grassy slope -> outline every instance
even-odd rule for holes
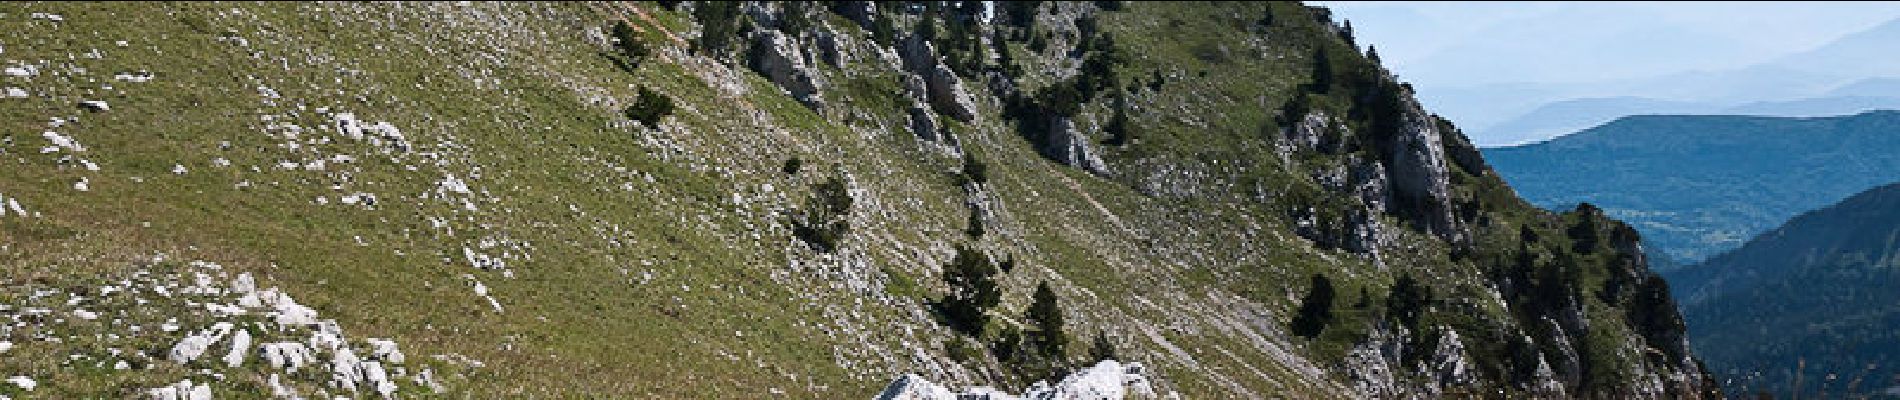
[[[32,33],[3,40],[1,59],[81,66],[88,73],[2,79],[35,92],[31,99],[0,99],[0,128],[14,140],[0,155],[0,192],[43,214],[35,219],[0,218],[0,263],[9,264],[8,291],[83,281],[157,252],[257,272],[361,336],[397,338],[412,355],[461,354],[487,363],[479,369],[422,361],[451,374],[448,385],[457,396],[757,397],[765,389],[811,398],[867,398],[893,376],[912,371],[955,382],[995,382],[990,360],[956,364],[943,358],[949,336],[922,310],[941,289],[937,271],[963,237],[963,191],[950,179],[957,159],[921,145],[903,129],[896,75],[878,60],[825,68],[832,112],[815,115],[748,71],[732,72],[672,45],[634,72],[620,70],[582,33],[630,10],[625,4],[7,4],[0,7],[0,31]],[[992,98],[975,124],[948,124],[991,168],[989,188],[1003,219],[979,245],[1019,262],[1006,279],[1005,314],[1019,315],[1037,281],[1055,282],[1077,338],[1106,330],[1127,356],[1162,371],[1161,384],[1190,398],[1344,396],[1338,378],[1304,360],[1333,360],[1362,335],[1372,313],[1345,310],[1342,327],[1311,343],[1288,336],[1281,327],[1312,272],[1332,274],[1344,306],[1365,286],[1378,295],[1400,271],[1431,276],[1428,282],[1475,282],[1480,271],[1409,230],[1383,270],[1351,255],[1317,249],[1290,235],[1272,205],[1241,201],[1252,187],[1314,186],[1305,176],[1283,173],[1260,131],[1283,96],[1302,80],[1310,43],[1317,43],[1317,24],[1291,4],[1209,6],[1130,4],[1131,12],[1103,13],[1103,22],[1135,56],[1123,75],[1145,79],[1156,68],[1171,76],[1162,91],[1136,94],[1137,144],[1109,151],[1110,164],[1129,174],[1106,180],[1045,161],[999,120]],[[804,205],[810,185],[836,175],[849,176],[858,205],[844,251],[819,256],[792,240],[782,215]],[[118,375],[43,368],[60,354],[42,351],[7,355],[0,373],[41,376],[43,396],[119,393],[174,381],[188,372]],[[332,124],[319,106],[400,127],[415,150],[391,154],[316,128]],[[1217,178],[1193,183],[1216,196],[1206,199],[1145,196],[1134,190],[1152,163],[1173,164]],[[658,130],[631,127],[617,113],[642,85],[677,98],[681,110]],[[80,121],[58,130],[77,138],[102,170],[93,173],[38,152],[48,117],[77,115]],[[278,161],[303,161],[347,153],[361,160],[316,171],[275,169]],[[463,258],[464,246],[489,255],[518,254],[503,271],[475,269]],[[1264,36],[1245,32],[1264,6],[1286,23]],[[308,128],[295,140],[266,132],[265,114]],[[687,36],[684,16],[639,4],[672,32]],[[1499,219],[1524,222],[1541,217],[1512,197]],[[143,69],[158,76],[148,83],[106,82],[112,72]],[[466,275],[489,286],[506,311],[497,313],[475,294]],[[467,181],[474,195],[442,194],[437,183],[450,174]],[[376,193],[375,208],[339,205],[342,194]],[[86,113],[73,106],[80,98],[110,100],[111,112]],[[799,176],[779,173],[780,162],[795,155],[807,162]],[[61,23],[24,18],[31,11],[62,14]],[[217,393],[263,394],[234,383]],[[1107,120],[1103,104],[1092,104],[1092,119]],[[67,57],[98,48],[103,59]],[[84,176],[92,191],[71,189]],[[832,22],[859,39],[861,30]]]

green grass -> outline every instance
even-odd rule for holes
[[[908,133],[900,75],[873,57],[824,68],[826,111],[814,112],[744,68],[728,71],[703,57],[654,57],[627,72],[584,40],[583,30],[608,26],[610,8],[576,4],[231,4],[7,3],[0,27],[33,39],[4,39],[5,58],[80,65],[89,75],[0,80],[57,96],[0,101],[0,125],[15,141],[0,154],[0,191],[44,218],[0,217],[0,262],[10,266],[0,302],[10,304],[30,285],[73,286],[109,277],[160,250],[177,260],[206,260],[261,275],[358,337],[395,337],[413,360],[455,353],[487,364],[467,369],[434,361],[453,397],[756,397],[773,388],[795,398],[866,398],[899,374],[947,368],[1008,383],[985,353],[948,362],[955,337],[920,309],[943,293],[939,270],[966,236],[966,194],[953,177],[962,159]],[[1400,273],[1429,276],[1440,293],[1472,294],[1482,280],[1480,263],[1452,260],[1438,239],[1401,229],[1382,269],[1358,255],[1317,248],[1293,235],[1282,210],[1296,204],[1350,205],[1346,196],[1325,192],[1302,170],[1343,161],[1313,156],[1285,164],[1272,151],[1271,114],[1305,77],[1312,43],[1339,47],[1293,4],[1129,4],[1130,11],[1100,15],[1133,60],[1119,72],[1146,81],[1154,69],[1176,75],[1157,93],[1142,88],[1131,99],[1136,141],[1104,152],[1114,173],[1103,178],[1045,160],[1003,120],[980,81],[966,81],[982,112],[972,123],[941,121],[964,148],[986,162],[995,221],[975,245],[1018,265],[1004,277],[1003,315],[1020,316],[1037,282],[1055,286],[1075,338],[1110,331],[1127,359],[1150,364],[1160,387],[1190,397],[1348,397],[1334,362],[1371,329],[1387,287]],[[180,368],[125,373],[54,365],[55,350],[97,347],[82,341],[15,351],[0,360],[0,374],[31,374],[55,397],[113,397],[187,376]],[[813,184],[846,176],[855,200],[851,230],[838,254],[816,255],[792,237],[784,216],[804,205]],[[1477,231],[1480,250],[1515,249],[1516,225],[1535,223],[1548,239],[1563,235],[1493,177],[1464,178],[1457,197],[1482,200],[1498,223]],[[1327,273],[1341,289],[1337,321],[1317,340],[1294,339],[1282,329],[1313,273]],[[315,129],[333,123],[320,107],[398,126],[415,148],[399,155]],[[37,151],[50,116],[82,117],[59,131],[79,138],[102,171],[85,171]],[[679,109],[657,129],[628,127],[620,113],[641,86],[675,98]],[[112,82],[111,112],[83,113],[72,104],[114,71],[151,70],[158,78],[148,83]],[[1192,172],[1191,193],[1145,194],[1162,164]],[[268,392],[241,369],[213,386],[219,397],[261,397]],[[318,171],[276,169],[275,163],[350,153],[359,160]],[[462,259],[464,246],[494,255],[512,251],[506,272],[476,269]],[[665,30],[685,35],[691,17],[640,4]],[[264,115],[306,128],[291,150],[281,131],[266,132]],[[437,183],[448,174],[465,180],[475,194],[440,197]],[[1463,330],[1492,324],[1438,311],[1426,319]],[[466,273],[487,286],[506,310],[498,314],[470,288]],[[1261,34],[1246,25],[1270,8],[1284,24]],[[375,208],[338,205],[340,195],[374,192]],[[1316,377],[1277,356],[1284,349],[1326,372]],[[1055,80],[1039,65],[1029,65],[1026,89]],[[1106,99],[1087,105],[1082,120],[1107,121]],[[178,335],[122,345],[162,350]],[[63,14],[58,25],[23,18],[32,11]],[[1362,286],[1376,297],[1370,310],[1353,309]],[[829,19],[858,43],[869,42],[863,30]],[[791,156],[806,162],[796,176],[779,171]],[[674,45],[647,30],[656,55]],[[103,59],[66,58],[95,48],[106,51]],[[91,180],[91,192],[71,190],[81,176]],[[913,346],[940,360],[912,360]],[[267,105],[259,85],[282,95]]]

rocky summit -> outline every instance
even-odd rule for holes
[[[1296,3],[1014,2],[668,2],[0,3],[0,252],[0,398],[359,398],[442,397],[767,398],[1719,398],[1690,349],[1668,287],[1650,272],[1639,234],[1589,204],[1556,214],[1521,201],[1453,124],[1418,105],[1411,89],[1355,44],[1351,28],[1321,8]]]

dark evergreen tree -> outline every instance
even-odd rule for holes
[[[969,181],[979,184],[983,184],[987,183],[987,165],[970,153],[966,151],[964,155],[962,176]]]
[[[626,58],[630,65],[636,67],[649,55],[650,51],[643,41],[639,38],[635,29],[625,21],[617,21],[612,30],[612,35],[617,41],[616,46]]]
[[[980,237],[986,233],[986,228],[980,214],[977,210],[972,209],[969,214],[965,233],[972,237]]]
[[[1581,254],[1593,254],[1600,241],[1598,225],[1596,219],[1600,217],[1600,212],[1595,206],[1588,203],[1580,203],[1576,208],[1577,222],[1566,231],[1573,244],[1572,248],[1574,252]]]
[[[843,238],[850,230],[849,214],[854,203],[843,180],[835,176],[814,187],[814,192],[805,209],[801,211],[799,220],[794,221],[793,227],[794,235],[816,246],[819,251],[828,253],[837,249]]]
[[[782,172],[788,175],[796,175],[801,169],[803,162],[799,157],[794,156],[785,161],[782,167]]]
[[[698,49],[702,53],[717,56],[723,56],[729,49],[732,42],[739,35],[741,15],[739,2],[725,1],[698,2],[694,11],[695,20],[701,25],[702,32],[698,40]]]
[[[671,98],[645,87],[640,87],[638,91],[638,99],[624,111],[627,117],[649,127],[657,128],[661,120],[672,113],[674,109],[674,104]]]
[[[1317,337],[1332,320],[1332,305],[1335,295],[1330,279],[1321,274],[1314,274],[1311,279],[1310,288],[1290,326],[1290,330],[1296,335],[1309,338]]]
[[[1046,282],[1041,282],[1032,296],[1032,303],[1025,318],[1034,325],[1032,340],[1040,355],[1049,360],[1059,362],[1064,358],[1065,350],[1068,339],[1063,330],[1064,324],[1064,317],[1056,295]]]
[[[1329,92],[1333,83],[1333,73],[1332,63],[1328,54],[1323,47],[1316,48],[1312,56],[1313,68],[1311,78],[1309,84],[1308,91],[1320,94],[1325,94]]]
[[[1418,320],[1422,315],[1426,307],[1432,300],[1432,294],[1430,288],[1423,286],[1415,279],[1408,274],[1398,278],[1387,297],[1386,305],[1389,315],[1404,326],[1409,327],[1416,327]]]
[[[952,262],[946,266],[942,278],[951,291],[939,301],[938,305],[953,329],[972,336],[980,335],[989,318],[987,312],[1001,302],[1001,292],[996,281],[997,269],[986,255],[969,247],[959,246]]]

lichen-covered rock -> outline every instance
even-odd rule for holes
[[[769,30],[762,30],[755,36],[752,61],[752,69],[787,91],[802,103],[815,110],[823,110],[823,101],[819,94],[821,84],[815,71],[806,64],[794,39],[777,31]]]

